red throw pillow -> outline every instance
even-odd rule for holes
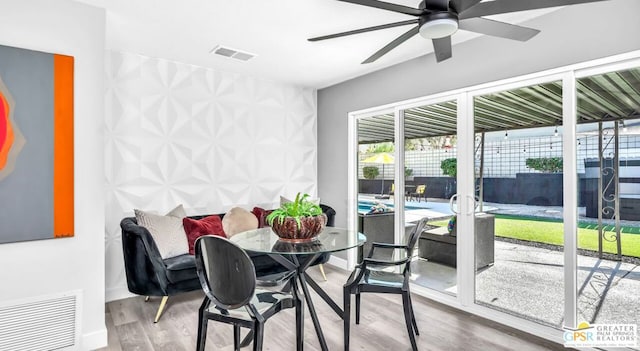
[[[223,229],[222,222],[219,216],[213,215],[198,220],[192,219],[187,217],[183,218],[183,224],[188,242],[189,254],[193,255],[195,254],[194,247],[197,238],[204,235],[215,235],[223,237],[227,237]]]
[[[266,221],[266,217],[274,210],[266,210],[262,208],[258,207],[254,207],[252,211],[251,212],[255,215],[258,220],[258,228],[262,228],[269,225]]]

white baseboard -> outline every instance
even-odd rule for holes
[[[346,270],[348,269],[348,267],[347,260],[340,258],[334,255],[332,255],[327,263],[339,268]]]
[[[106,302],[109,302],[126,298],[136,296],[136,295],[129,292],[127,287],[121,286],[122,287],[109,288],[105,290],[105,298]]]
[[[81,345],[79,350],[94,350],[106,347],[108,344],[108,340],[107,331],[106,327],[100,330],[81,335]]]

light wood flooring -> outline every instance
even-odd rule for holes
[[[141,296],[111,302],[106,305],[106,321],[108,332],[108,347],[101,350],[110,351],[124,351],[141,350],[167,351],[196,350],[197,311],[202,301],[203,293],[193,292],[170,298],[163,316],[156,325],[153,321],[160,298],[153,298],[148,302]],[[432,301],[414,294],[413,302],[420,334],[417,338],[419,350],[479,350],[486,351],[511,350],[526,351],[549,350],[567,350],[562,346],[545,340]],[[411,350],[402,310],[402,301],[400,295],[363,294],[360,325],[352,324],[350,350],[391,350],[398,351]],[[264,350],[295,350],[295,318],[292,308],[278,314],[267,321],[265,329]],[[313,292],[312,296],[330,350],[343,350],[342,320]],[[310,274],[338,304],[342,305],[342,287],[347,277],[347,272],[325,265],[328,281],[324,282],[315,268],[310,268]],[[232,326],[210,321],[207,342],[207,350],[233,350],[233,333]],[[305,350],[320,350],[317,337],[305,305]],[[356,308],[352,301],[352,314]]]

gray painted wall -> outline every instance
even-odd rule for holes
[[[524,25],[543,30],[539,35],[524,43],[497,38],[483,37],[453,46],[453,59],[437,64],[431,54],[323,89],[318,92],[318,185],[319,197],[337,211],[336,226],[346,226],[348,161],[346,152],[348,140],[347,113],[389,103],[518,76],[640,49],[640,22],[637,15],[640,11],[640,0],[614,0],[562,8],[545,16],[528,21]],[[362,52],[363,58],[372,53]]]

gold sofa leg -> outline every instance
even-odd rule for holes
[[[164,309],[166,305],[167,299],[168,301],[168,296],[163,296],[155,318],[154,323],[157,323],[161,316]]]
[[[324,281],[327,281],[327,279],[324,269],[323,264],[319,264],[318,266],[322,275],[324,279]]]

